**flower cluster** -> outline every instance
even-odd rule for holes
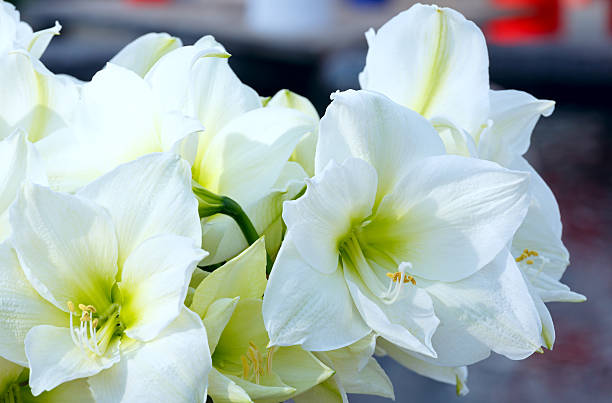
[[[378,32],[366,32],[369,48],[364,70],[359,77],[361,89],[335,93],[322,119],[308,100],[285,89],[266,99],[241,82],[230,68],[227,50],[209,35],[188,46],[168,34],[148,33],[126,46],[87,82],[51,72],[38,60],[61,25],[34,33],[9,3],[0,2],[0,402],[66,402],[205,402],[208,396],[214,402],[347,402],[347,392],[394,397],[392,384],[373,356],[388,355],[411,371],[456,386],[457,394],[466,394],[467,366],[487,358],[492,351],[517,360],[552,347],[556,335],[546,301],[580,302],[586,299],[560,282],[570,258],[562,242],[559,210],[551,190],[523,157],[538,118],[552,113],[555,104],[516,90],[490,90],[487,49],[481,30],[454,10],[418,4],[387,22]]]

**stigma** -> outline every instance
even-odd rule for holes
[[[272,347],[266,350],[265,359],[264,357],[256,345],[251,341],[248,346],[246,354],[241,356],[242,367],[243,371],[242,375],[243,379],[248,380],[254,379],[255,383],[259,384],[261,376],[268,375],[272,373],[272,365],[273,355],[276,351],[278,347]]]

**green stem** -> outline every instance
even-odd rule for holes
[[[246,213],[238,203],[229,197],[217,195],[197,184],[193,183],[193,190],[199,202],[199,213],[200,217],[206,217],[218,214],[223,214],[229,216],[236,222],[240,229],[248,244],[251,245],[259,239],[259,235],[257,231]],[[269,276],[272,266],[272,260],[266,252],[267,261],[266,266],[266,271]]]

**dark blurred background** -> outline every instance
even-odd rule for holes
[[[549,304],[558,332],[554,351],[516,362],[500,357],[493,357],[470,368],[469,394],[461,399],[454,395],[454,387],[443,385],[411,373],[388,359],[380,360],[395,384],[397,402],[410,402],[612,402],[612,170],[612,0],[448,0],[437,4],[458,9],[483,29],[489,43],[491,81],[497,88],[514,88],[531,92],[535,97],[557,100],[557,108],[553,116],[542,120],[535,130],[528,158],[548,182],[558,198],[564,222],[564,238],[573,258],[564,280],[573,289],[586,295],[590,300],[581,304]],[[233,54],[230,63],[241,79],[263,95],[270,95],[285,87],[311,98],[322,115],[332,91],[358,87],[357,75],[363,67],[367,48],[363,32],[370,27],[379,28],[385,21],[415,2],[405,0],[25,0],[16,2],[24,19],[38,29],[50,26],[57,18],[63,25],[62,35],[54,40],[42,59],[53,72],[71,74],[86,81],[126,43],[146,32],[164,31],[180,37],[188,45],[205,34],[213,34]],[[355,395],[350,402],[382,402],[386,400]]]

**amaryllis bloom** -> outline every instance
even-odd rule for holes
[[[359,78],[362,88],[377,91],[430,119],[444,143],[447,152],[493,161],[509,169],[530,173],[531,178],[529,211],[512,241],[511,252],[527,281],[539,311],[543,325],[542,345],[552,349],[555,333],[551,317],[543,302],[582,302],[586,297],[572,291],[559,281],[569,263],[569,254],[561,239],[562,228],[558,205],[553,194],[545,182],[523,157],[529,148],[531,134],[540,116],[550,116],[554,109],[554,101],[538,99],[522,91],[510,90],[495,91],[489,89],[488,56],[485,39],[479,28],[455,10],[418,4],[401,13],[382,26],[376,33],[372,30],[366,33],[369,48],[365,67]]]
[[[152,154],[120,167],[85,187],[76,195],[57,193],[39,185],[26,184],[10,210],[10,222],[14,230],[9,243],[3,244],[0,262],[0,356],[30,369],[29,385],[35,396],[73,380],[86,378],[96,400],[112,402],[142,400],[152,395],[164,401],[205,401],[206,378],[211,367],[205,330],[200,319],[183,305],[193,270],[206,253],[199,248],[200,232],[196,200],[191,191],[189,165],[174,154]]]
[[[512,358],[524,358],[540,347],[541,324],[536,309],[520,272],[506,247],[526,214],[529,202],[527,174],[508,170],[488,161],[445,155],[443,143],[426,119],[380,94],[366,91],[350,91],[336,95],[321,122],[316,160],[316,174],[302,199],[285,203],[283,213],[287,234],[272,271],[264,299],[264,319],[273,345],[301,345],[310,350],[331,350],[346,346],[364,337],[372,331],[400,348],[456,366],[451,360],[478,361],[492,350]],[[456,353],[457,346],[464,346],[460,354]]]

